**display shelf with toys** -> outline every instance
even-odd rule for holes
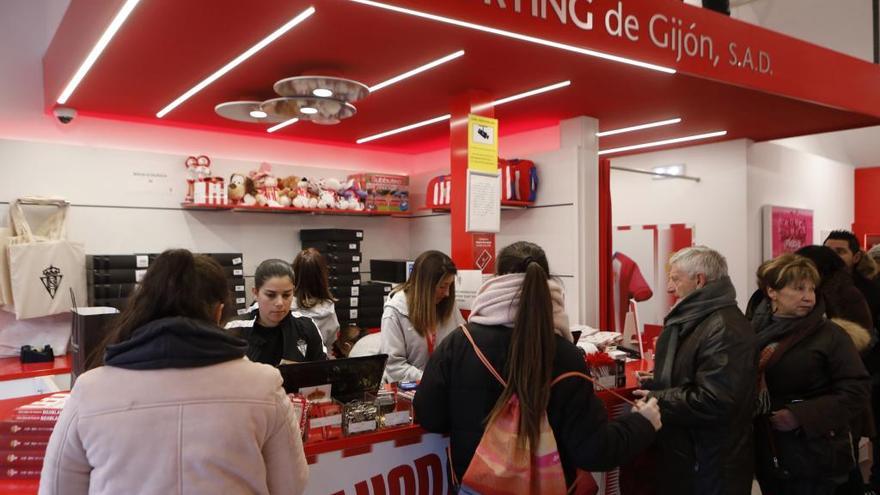
[[[210,160],[207,156],[188,157],[185,163],[189,174],[186,197],[180,206],[186,210],[227,211],[274,213],[346,215],[353,216],[405,216],[409,215],[408,177],[400,175],[364,173],[349,175],[344,181],[328,176],[323,178],[292,176],[281,178],[274,175],[270,164],[264,163],[246,174],[232,173],[227,184],[222,178],[211,176]]]

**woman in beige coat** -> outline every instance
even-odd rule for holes
[[[246,343],[223,332],[218,325],[228,293],[222,269],[211,259],[182,250],[165,251],[152,264],[125,311],[120,315],[104,356],[104,365],[79,377],[50,439],[38,491],[41,495],[64,494],[298,494],[303,492],[308,473],[300,432],[277,369],[245,360]]]

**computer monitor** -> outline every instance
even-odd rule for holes
[[[380,387],[387,357],[386,353],[378,355],[280,365],[279,370],[283,379],[283,387],[287,393],[295,393],[302,388],[328,384],[332,385],[331,393],[332,397],[344,403],[354,400],[361,400],[367,392],[375,394]]]

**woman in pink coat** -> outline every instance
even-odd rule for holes
[[[304,489],[308,473],[298,425],[276,368],[254,363],[243,358],[248,344],[225,333],[218,325],[229,293],[222,269],[213,260],[180,249],[164,252],[152,263],[141,284],[117,321],[104,356],[104,365],[79,376],[50,439],[41,478],[39,494],[188,494],[192,493],[255,494],[300,494]]]

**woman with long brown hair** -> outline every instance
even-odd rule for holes
[[[455,302],[455,289],[454,282],[457,269],[448,255],[438,251],[428,251],[421,254],[415,261],[412,272],[406,282],[394,290],[391,298],[385,305],[381,323],[380,352],[388,355],[384,379],[389,382],[416,381],[420,380],[428,358],[436,346],[454,329],[464,321]]]
[[[84,373],[77,380],[50,439],[40,480],[40,494],[201,493],[224,493],[283,494],[303,493],[308,472],[298,424],[277,369],[244,359],[247,343],[228,334],[218,326],[229,296],[224,271],[214,260],[181,249],[163,252],[150,265],[140,285],[115,324],[104,357],[104,365]]]
[[[319,330],[325,347],[329,350],[333,348],[334,343],[340,330],[340,326],[335,309],[335,301],[329,289],[328,272],[327,262],[322,254],[314,248],[309,248],[300,252],[293,261],[292,266],[294,277],[294,296],[291,307],[294,312],[312,319]]]
[[[537,444],[542,417],[546,415],[555,437],[567,483],[572,485],[576,468],[593,471],[608,470],[632,458],[651,443],[660,424],[660,414],[655,400],[638,403],[637,414],[625,415],[609,423],[602,402],[595,396],[591,383],[579,377],[566,378],[551,387],[554,378],[569,372],[588,373],[581,351],[571,341],[561,285],[551,277],[546,255],[539,246],[528,242],[517,242],[503,249],[497,259],[497,275],[483,284],[476,297],[467,327],[474,345],[461,329],[449,335],[430,358],[415,399],[416,420],[427,431],[450,434],[452,468],[457,479],[461,479],[469,466],[488,422],[501,413],[511,397],[516,396],[520,414],[516,449],[528,445],[534,453]],[[489,372],[476,354],[475,347],[479,349],[494,369],[503,375],[507,386],[503,387]]]

